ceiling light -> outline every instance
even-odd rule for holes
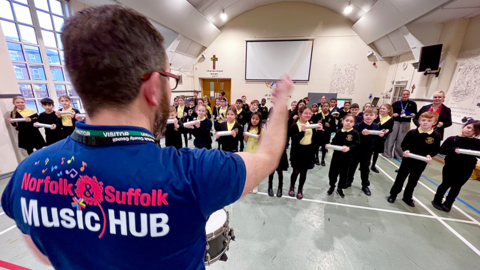
[[[353,9],[353,5],[352,7],[351,2],[349,2],[347,6],[344,10],[345,15],[346,14],[350,13]]]
[[[226,11],[222,11],[221,15],[220,16],[223,21],[225,21],[227,18],[228,17],[226,13],[224,12]]]

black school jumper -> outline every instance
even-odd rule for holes
[[[183,122],[177,118],[178,122],[179,128],[176,128],[174,124],[168,124],[166,125],[165,138],[165,144],[168,148],[168,146],[172,146],[176,148],[178,150],[183,147],[182,146],[182,141],[183,127]]]
[[[394,123],[393,117],[392,117],[383,124],[381,124],[379,119],[380,118],[374,119],[379,121],[375,121],[379,126],[380,130],[386,130],[388,129],[389,131],[384,137],[376,136],[374,146],[374,148],[372,162],[371,168],[375,168],[376,162],[378,158],[379,153],[383,153],[384,152],[385,144],[386,141],[391,132],[392,132]]]
[[[456,148],[473,150],[476,151],[480,151],[480,140],[473,138],[469,138],[458,136],[451,136],[445,140],[441,147],[440,152],[441,153],[446,155],[445,160],[445,165],[442,172],[442,183],[438,186],[434,201],[437,205],[441,205],[444,196],[447,190],[451,188],[444,203],[448,208],[451,208],[462,187],[469,179],[477,163],[477,158],[474,156],[455,153]]]
[[[317,132],[317,137],[318,137],[316,141],[315,150],[314,154],[315,162],[319,162],[319,155],[318,157],[320,146],[322,145],[323,139],[324,131],[320,131],[322,132]],[[311,124],[316,124],[320,121],[322,124],[323,125],[323,117],[321,112],[319,112],[317,113],[312,115],[311,121],[310,119]],[[325,130],[325,126],[323,126],[323,130],[324,128]]]
[[[239,133],[244,131],[241,125],[236,122],[232,128],[232,131],[235,130],[237,131],[236,137],[230,136],[222,136],[218,138],[219,145],[220,149],[228,152],[232,152],[233,153],[238,152],[238,140],[239,140],[241,136],[243,140],[243,136]],[[219,131],[228,131],[228,121],[224,122],[219,125]]]
[[[201,148],[212,149],[212,139],[210,135],[210,131],[212,130],[212,121],[207,118],[201,121],[200,122],[200,127],[197,128],[194,124],[194,128],[191,131],[194,137],[195,137],[194,144],[195,147],[201,149]]]
[[[39,114],[35,113],[27,117],[31,118],[31,122],[19,122],[11,123],[15,128],[18,132],[18,147],[26,150],[29,155],[33,153],[33,149],[39,150],[45,146],[45,142],[43,137],[40,132],[37,128],[32,125],[38,121],[38,115]],[[25,118],[17,111],[15,111],[15,117],[12,117],[12,119],[19,118]]]
[[[62,131],[62,138],[66,138],[72,134],[75,129],[75,124],[77,120],[76,120],[74,116],[72,119],[72,126],[63,126],[63,124],[62,117],[58,118],[57,116],[57,129],[61,129]],[[75,114],[79,114],[81,112],[73,107],[72,110],[73,112],[74,110]],[[59,111],[63,111],[63,107],[62,109],[59,109]]]
[[[177,114],[177,119],[183,123],[189,121],[188,111],[188,107],[186,106],[184,106],[183,112],[183,116],[180,118],[178,118],[178,110],[179,106],[177,106],[175,107]],[[188,132],[187,132],[183,129],[182,128],[182,132],[185,144],[185,147],[188,148]]]
[[[269,112],[268,107],[260,105],[258,110],[261,112],[262,116],[262,122],[265,123],[268,117]]]
[[[336,132],[336,128],[335,119],[332,115],[329,114],[325,116],[323,116],[322,112],[318,113],[322,116],[322,122],[324,133],[323,131],[322,139],[319,143],[322,148],[322,161],[324,161],[325,157],[325,156],[328,151],[325,147],[325,145],[330,143],[332,133]],[[327,122],[329,125],[329,127],[326,126]]]
[[[248,112],[242,108],[242,111],[239,113],[237,113],[237,123],[239,123],[242,127],[242,129],[237,136],[242,136],[241,137],[239,137],[240,147],[240,151],[243,152],[244,150],[244,139],[243,134],[245,125],[247,122],[248,116]]]
[[[354,175],[359,164],[360,164],[362,187],[366,187],[370,186],[369,178],[371,158],[373,153],[374,144],[375,140],[378,135],[363,135],[362,132],[364,129],[371,130],[380,130],[378,125],[375,122],[369,125],[362,121],[362,122],[355,124],[354,128],[358,133],[360,137],[360,146],[358,150],[355,154],[348,172],[347,186],[351,185],[354,179]]]
[[[426,162],[410,158],[404,158],[401,163],[395,182],[390,191],[390,195],[394,198],[402,191],[403,185],[407,177],[409,178],[407,185],[403,194],[403,198],[408,201],[412,200],[414,190],[421,175],[427,165]],[[440,133],[434,131],[430,134],[426,133],[420,133],[416,128],[407,133],[401,145],[403,151],[409,150],[411,153],[423,156],[430,155],[432,158],[439,153],[440,147],[441,137]]]
[[[61,127],[58,126],[53,130],[49,128],[45,128],[46,140],[46,144],[47,146],[52,144],[60,140],[62,140],[62,132]],[[50,113],[43,112],[39,115],[38,122],[39,123],[52,125],[53,124],[57,125],[58,118],[55,113],[55,110]]]
[[[330,187],[335,188],[337,181],[339,175],[338,188],[341,189],[345,187],[347,180],[348,174],[348,170],[355,154],[360,145],[360,134],[353,128],[349,131],[342,131],[342,129],[338,130],[335,135],[332,141],[331,145],[345,146],[349,147],[350,151],[346,152],[338,151],[334,150],[330,166],[329,175],[329,179]]]

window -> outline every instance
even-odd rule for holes
[[[16,51],[9,51],[11,60],[14,61],[18,61],[19,57],[18,59],[18,55]]]
[[[75,101],[73,105],[81,108],[81,101],[71,85],[64,64],[64,55],[60,37],[68,9],[66,0],[0,0],[0,22],[7,45],[17,81],[22,94],[27,100],[27,107],[37,110],[38,112],[43,111],[39,102],[40,98],[49,97],[56,100],[59,95],[67,94]],[[51,77],[45,75],[46,71],[50,71]]]
[[[35,80],[40,80],[40,74],[38,69],[32,69],[33,77]]]
[[[14,67],[15,72],[17,80],[18,79],[24,79],[24,78],[23,74],[22,69],[18,68],[19,67]]]

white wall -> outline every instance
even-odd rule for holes
[[[442,32],[438,42],[444,44],[442,55],[440,62],[441,72],[438,79],[431,75],[425,76],[421,72],[416,72],[411,64],[415,61],[412,53],[406,53],[392,60],[385,87],[385,92],[391,88],[391,81],[408,81],[407,89],[411,89],[412,85],[417,86],[410,98],[416,98],[431,99],[434,93],[441,90],[447,92],[447,101],[452,82],[455,71],[457,67],[457,59],[462,53],[480,48],[480,19],[480,15],[469,19],[465,19],[461,18],[452,20],[443,24]],[[451,128],[446,129],[445,134],[446,137],[460,134],[462,125],[455,122]],[[426,105],[428,102],[417,102],[419,107]],[[404,62],[408,65],[406,70],[402,70]]]
[[[245,82],[245,52],[247,39],[298,38],[314,38],[314,47],[310,79],[309,83],[297,83],[292,97],[293,101],[308,96],[308,92],[329,92],[334,65],[340,65],[351,64],[357,67],[355,83],[355,90],[353,94],[339,94],[338,98],[353,98],[355,102],[362,104],[368,101],[369,92],[378,97],[383,92],[390,65],[386,62],[378,62],[375,68],[366,56],[370,50],[351,28],[351,22],[344,18],[344,16],[326,8],[308,3],[293,2],[282,2],[258,7],[235,18],[222,28],[222,33],[206,50],[207,59],[203,63],[199,63],[195,72],[195,82],[200,78],[213,78],[207,70],[213,69],[210,59],[214,54],[219,59],[216,69],[223,71],[218,78],[232,78],[232,91],[231,99],[235,100],[245,94],[249,100],[262,98],[271,91],[264,82]]]

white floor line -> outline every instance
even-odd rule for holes
[[[317,200],[303,198],[302,201],[314,202],[317,203],[333,205],[342,206],[352,208],[362,209],[376,211],[381,212],[385,212],[399,214],[429,218],[435,218],[435,217],[431,215],[419,214],[415,213],[407,212],[392,210],[377,208],[361,206],[347,204],[341,203],[332,202]],[[289,197],[288,195],[286,196],[282,196],[282,198],[290,199],[295,200],[299,200],[294,197]],[[269,196],[268,195],[267,193],[259,192],[256,194],[265,195]],[[465,220],[457,220],[461,222]]]
[[[473,251],[479,256],[480,256],[480,250],[479,250],[461,235],[455,230],[451,227],[443,220],[419,200],[414,196],[413,197],[413,198],[417,204],[421,206],[426,210],[436,219],[449,230],[463,242]],[[394,182],[395,180],[382,169],[377,165],[377,168],[383,173],[391,180]]]
[[[453,208],[457,210],[464,215],[473,222],[477,225],[480,226],[480,222],[465,212],[457,206],[455,205],[453,205]],[[430,188],[425,184],[423,182],[419,181],[418,183],[425,187],[426,189],[430,191],[434,194],[436,193],[435,191]],[[396,167],[399,168],[399,166],[398,165],[394,163],[390,160],[384,157],[382,156],[384,155],[378,155],[380,156],[389,162]]]
[[[2,212],[1,214],[0,212],[0,216],[4,214],[4,212]]]
[[[17,227],[15,224],[14,226],[12,226],[1,232],[0,231],[0,235],[2,235],[7,232]]]

